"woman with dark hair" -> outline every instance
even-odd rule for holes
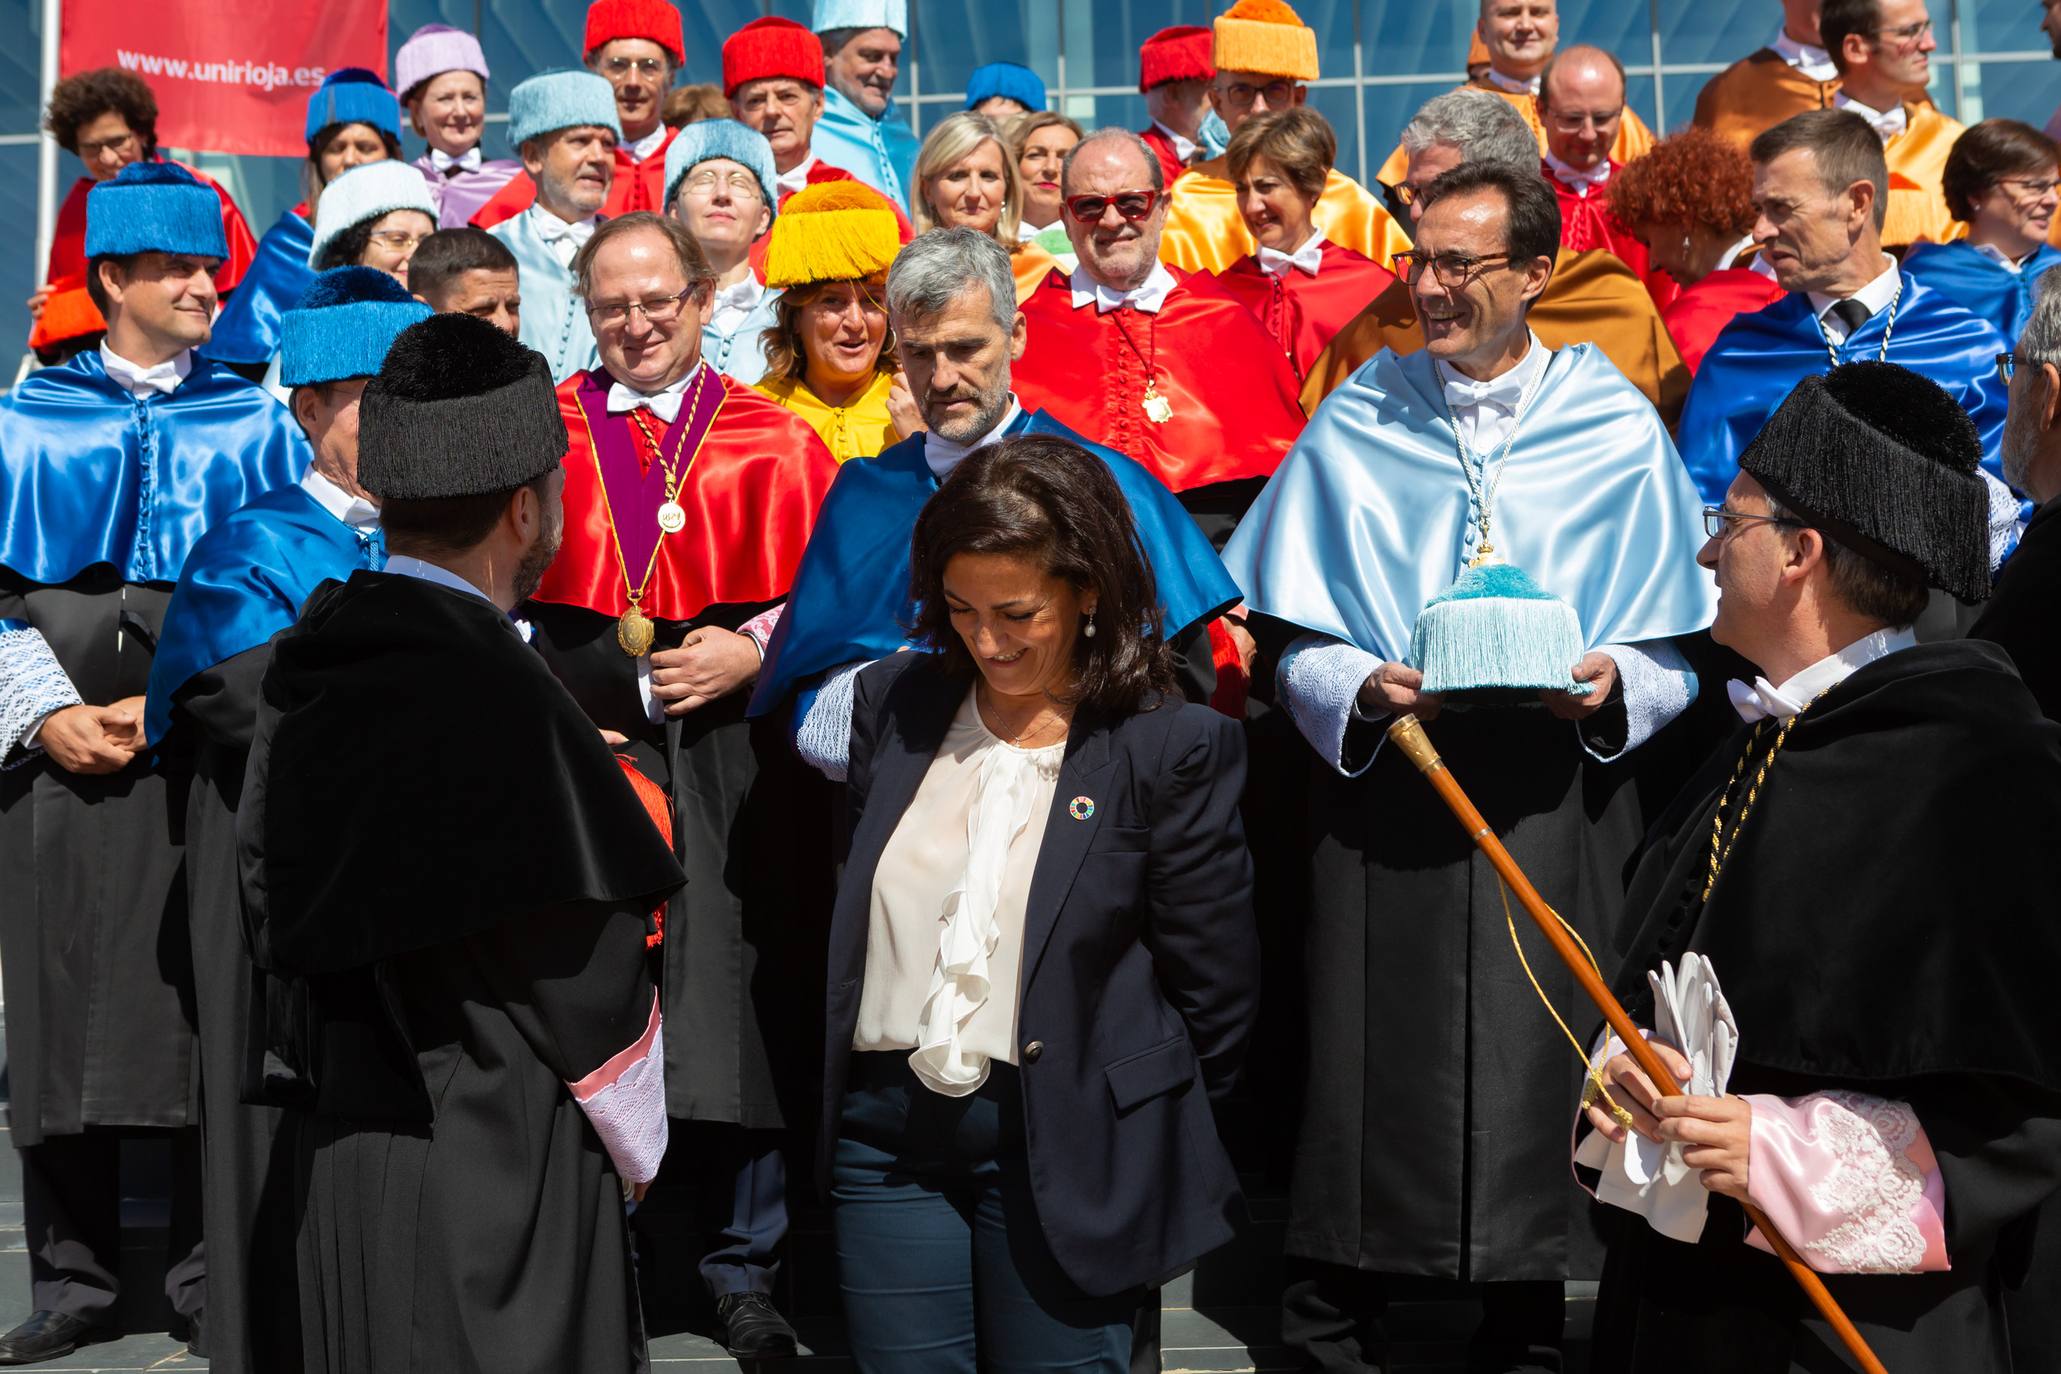
[[[1211,1111],[1234,1081],[1257,1000],[1258,970],[1249,863],[1238,808],[1246,757],[1237,723],[1176,696],[1153,581],[1121,491],[1106,465],[1064,439],[1025,435],[976,450],[960,462],[919,516],[912,541],[913,652],[893,655],[858,675],[848,769],[853,837],[829,932],[828,1035],[822,1145],[854,1361],[865,1374],[940,1374],[992,1363],[1124,1374],[1133,1318],[1146,1290],[1229,1239],[1242,1202]]]
[[[1992,117],[1969,127],[1955,142],[1942,172],[1942,190],[1953,219],[1967,226],[1967,237],[1946,243],[1915,243],[1905,258],[1905,267],[1918,282],[1940,291],[1997,327],[2007,344],[2013,344],[2032,311],[2035,281],[2046,269],[2061,264],[2061,254],[2047,243],[2060,199],[2061,151],[2045,133],[2018,121]]]
[[[1610,178],[1607,191],[1611,213],[1647,246],[1651,268],[1671,276],[1684,290],[1662,311],[1662,318],[1686,366],[1693,373],[1720,331],[1737,315],[1759,311],[1785,294],[1770,274],[1754,266],[1752,168],[1746,154],[1727,139],[1700,127],[1690,127],[1660,140],[1646,155],[1626,164]]]
[[[390,89],[373,73],[360,68],[343,68],[330,72],[309,99],[304,123],[308,152],[303,174],[305,200],[284,213],[259,241],[256,257],[243,285],[219,316],[204,354],[255,380],[262,376],[278,348],[282,314],[293,306],[316,275],[310,261],[317,207],[324,188],[347,170],[363,164],[400,158],[398,102]]]
[[[32,322],[29,345],[46,365],[53,365],[95,342],[107,325],[86,289],[85,239],[87,195],[94,186],[115,177],[123,167],[140,160],[159,161],[156,137],[157,107],[153,92],[140,77],[113,67],[80,72],[57,83],[45,109],[44,128],[62,148],[80,158],[86,174],[74,183],[58,211],[43,283],[28,301]],[[226,301],[248,269],[257,246],[244,218],[225,187],[189,165],[185,169],[219,196],[228,255],[214,275],[218,299]]]
[[[1394,274],[1365,255],[1328,240],[1312,221],[1336,157],[1336,136],[1327,119],[1305,105],[1283,110],[1251,115],[1232,135],[1225,157],[1241,218],[1257,246],[1217,275],[1218,283],[1254,313],[1288,359],[1300,382],[1331,339],[1372,301],[1391,290],[1403,292]]]

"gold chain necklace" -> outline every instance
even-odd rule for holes
[[[661,464],[666,498],[656,514],[661,533],[641,580],[632,587],[628,566],[623,564],[627,606],[618,621],[616,640],[624,653],[636,659],[649,652],[655,640],[656,625],[642,610],[641,601],[653,577],[664,538],[685,528],[686,515],[677,498],[685,478],[678,467],[685,450],[684,441],[669,459],[651,425],[648,406],[639,406],[630,411],[628,416],[647,444],[655,459]],[[694,386],[680,417],[691,417],[697,412],[698,400],[710,369],[705,363],[697,372]],[[622,563],[618,540],[618,558]]]
[[[1707,903],[1722,870],[1736,844],[1776,756],[1781,751],[1794,725],[1826,693],[1822,689],[1810,702],[1780,725],[1773,742],[1741,800],[1729,839],[1725,838],[1724,815],[1734,791],[1744,776],[1766,727],[1766,719],[1757,724],[1714,813],[1707,878],[1702,893],[1702,901]]]

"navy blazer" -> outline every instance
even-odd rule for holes
[[[1028,896],[1019,995],[1019,1062],[1028,1165],[1039,1222],[1061,1268],[1087,1294],[1108,1295],[1163,1280],[1230,1239],[1243,1207],[1234,1171],[1217,1134],[1211,1104],[1232,1086],[1256,1011],[1259,983],[1251,867],[1239,812],[1246,757],[1240,726],[1206,707],[1171,701],[1126,717],[1075,716]],[[829,933],[825,1105],[819,1161],[832,1158],[860,1001],[876,867],[972,683],[948,676],[933,655],[906,651],[873,664],[856,678],[849,771],[853,832]]]

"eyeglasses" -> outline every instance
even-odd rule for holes
[[[1291,100],[1295,87],[1295,83],[1277,80],[1261,86],[1256,86],[1241,82],[1232,83],[1224,89],[1227,102],[1235,107],[1242,108],[1252,105],[1258,97],[1264,96],[1270,110],[1285,106]]]
[[[755,175],[748,172],[719,173],[711,170],[692,174],[682,184],[682,188],[688,193],[698,197],[713,195],[719,184],[736,198],[757,201],[765,199]]]
[[[370,241],[395,251],[411,250],[420,244],[427,234],[419,234],[404,230],[373,231],[370,236]]]
[[[1915,46],[1935,30],[1933,22],[1929,19],[1891,29],[1877,30],[1875,36],[1880,39],[1891,40],[1898,46],[1903,47]]]
[[[136,144],[137,136],[132,130],[115,137],[95,142],[80,142],[77,146],[77,156],[83,161],[92,161],[105,153],[125,154]]]
[[[1995,355],[1995,363],[2000,380],[2007,385],[2012,381],[2018,361],[2014,352],[2003,352]]]
[[[1464,288],[1499,262],[1506,267],[1516,267],[1518,263],[1509,252],[1473,257],[1460,254],[1428,254],[1416,251],[1396,254],[1392,260],[1395,272],[1407,285],[1415,285],[1429,267],[1438,285],[1450,291],[1456,291]]]
[[[1089,193],[1068,198],[1065,202],[1067,211],[1077,221],[1087,225],[1098,222],[1112,203],[1123,220],[1135,222],[1143,220],[1151,214],[1160,197],[1160,192],[1147,189],[1118,191],[1112,195]]]
[[[1547,118],[1555,128],[1565,133],[1577,133],[1590,124],[1599,131],[1617,123],[1622,118],[1623,106],[1617,109],[1603,112],[1548,111]]]
[[[621,327],[627,324],[633,312],[641,313],[650,325],[664,325],[672,322],[679,314],[684,303],[695,295],[695,288],[690,287],[677,294],[624,303],[590,304],[587,309],[590,320],[601,327]]]
[[[2041,199],[2061,184],[2061,179],[2054,178],[2014,177],[2001,177],[1996,180],[1997,185],[2016,189],[2033,200]]]
[[[611,57],[601,63],[601,71],[612,80],[620,80],[628,77],[633,71],[647,78],[655,79],[668,71],[668,65],[663,59],[651,58],[634,59],[622,57]]]
[[[1724,538],[1734,526],[1751,524],[1768,524],[1792,528],[1808,528],[1803,522],[1789,518],[1733,512],[1719,506],[1705,506],[1702,511],[1703,522],[1707,537],[1714,539]]]

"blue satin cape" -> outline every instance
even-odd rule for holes
[[[1459,574],[1477,542],[1475,504],[1460,466],[1455,433],[1432,357],[1423,351],[1402,358],[1384,349],[1327,398],[1231,537],[1223,559],[1253,610],[1346,641],[1387,661],[1407,661],[1416,616]],[[1693,633],[1711,623],[1716,603],[1714,583],[1694,559],[1703,542],[1699,502],[1653,405],[1592,344],[1577,343],[1554,352],[1504,467],[1494,506],[1491,540],[1502,557],[1576,610],[1587,648]]]
[[[210,527],[265,491],[299,481],[312,456],[288,411],[263,390],[217,364],[196,357],[189,377],[171,394],[136,397],[107,375],[98,350],[86,350],[62,366],[33,373],[0,399],[0,564],[27,581],[49,585],[66,583],[93,564],[111,564],[130,582],[174,582],[194,545]]]
[[[823,89],[824,106],[811,137],[811,151],[825,162],[846,171],[905,208],[914,202],[913,171],[921,143],[899,118],[891,101],[880,119],[874,119],[833,85]]]
[[[777,709],[800,684],[843,663],[881,658],[908,645],[902,622],[910,613],[911,538],[918,513],[940,485],[923,457],[923,434],[892,445],[875,458],[850,461],[840,470],[823,505],[765,659],[749,709],[754,717]],[[1169,643],[1193,625],[1238,602],[1239,592],[1209,543],[1170,491],[1142,465],[1118,452],[1089,442],[1042,412],[1023,410],[1005,434],[1042,434],[1069,440],[1105,460],[1127,497],[1140,542],[1153,568]]]
[[[253,262],[215,322],[210,341],[199,350],[206,356],[228,363],[250,365],[266,363],[278,350],[282,328],[281,318],[315,278],[308,260],[314,241],[311,221],[289,210],[261,238]]]
[[[1756,313],[1739,315],[1718,334],[1695,377],[1680,422],[1683,459],[1706,504],[1720,504],[1738,469],[1739,456],[1802,377],[1825,374],[1832,364],[1807,295],[1793,293]],[[1984,467],[2001,479],[1999,444],[2006,407],[2006,392],[1995,371],[1995,355],[2009,346],[1994,327],[1940,291],[1928,287],[1906,271],[1886,360],[1912,369],[1941,385],[1972,416],[1984,446]],[[1838,349],[1841,362],[1875,359],[1881,350],[1889,311],[1876,312]]]
[[[152,664],[146,708],[146,732],[152,745],[160,742],[170,727],[174,694],[195,675],[262,644],[297,620],[302,605],[323,580],[346,580],[353,571],[382,564],[372,539],[362,537],[327,511],[297,483],[262,494],[208,531],[188,556],[165,617]]]
[[[1907,273],[1927,287],[1951,299],[1994,326],[2002,336],[2006,348],[2013,347],[2031,313],[2037,279],[2045,270],[2061,264],[2061,251],[2043,244],[2016,274],[1985,255],[1964,239],[1942,244],[1922,242],[1913,246],[1903,262]]]

